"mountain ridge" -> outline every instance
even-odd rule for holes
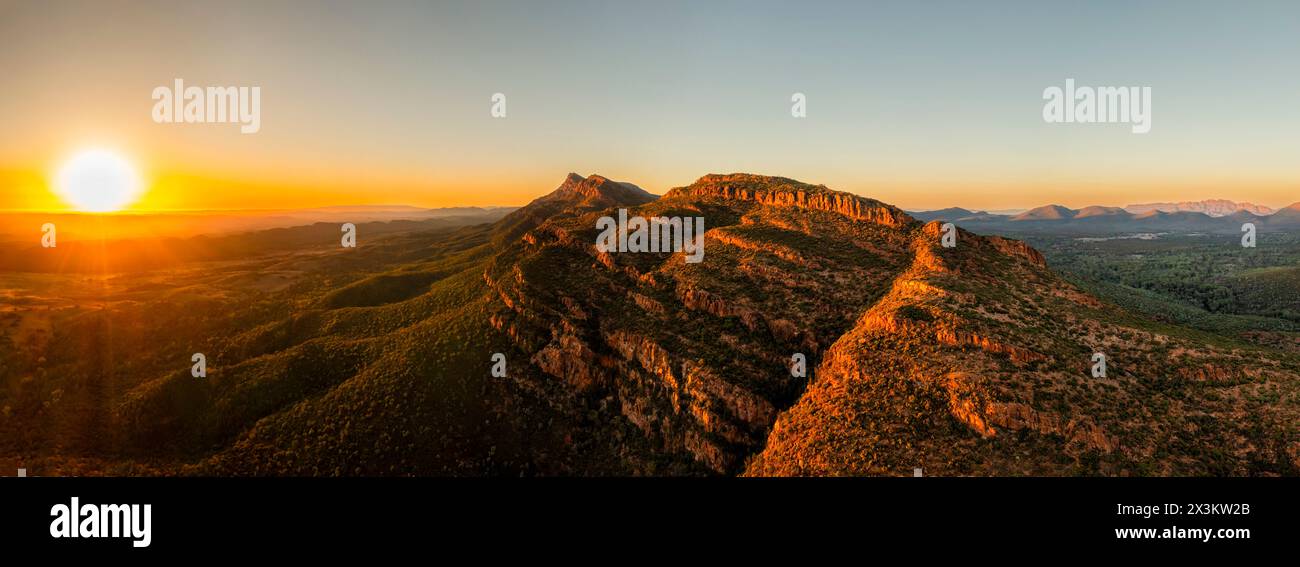
[[[909,212],[912,216],[923,221],[940,220],[957,223],[979,231],[1021,231],[1068,230],[1091,233],[1108,233],[1141,231],[1214,232],[1238,232],[1243,223],[1253,223],[1264,230],[1293,230],[1300,227],[1300,211],[1295,204],[1262,216],[1245,209],[1217,216],[1190,210],[1167,211],[1156,209],[1134,212],[1126,208],[1102,206],[1091,206],[1075,209],[1058,205],[1045,205],[1014,215],[1005,215],[989,213],[970,213],[965,209],[953,208],[930,211]]]
[[[791,206],[799,208],[838,212],[852,218],[897,227],[913,224],[915,220],[900,209],[873,199],[845,192],[833,191],[823,185],[812,185],[798,182],[788,178],[739,173],[726,174],[711,174],[703,176],[690,186],[675,188],[668,193],[666,197],[716,197],[761,203],[766,205]]]
[[[1267,216],[1276,212],[1273,208],[1246,202],[1236,202],[1224,199],[1207,199],[1199,201],[1166,202],[1133,204],[1127,205],[1123,208],[1130,213],[1139,214],[1155,210],[1166,212],[1201,212],[1213,217],[1227,216],[1237,212],[1245,211],[1258,216]]]
[[[919,466],[929,475],[1300,475],[1300,355],[1150,320],[1094,297],[1055,272],[1040,252],[1019,239],[946,231],[941,220],[922,221],[880,201],[782,177],[714,173],[657,197],[599,175],[569,175],[556,189],[495,222],[380,235],[365,241],[364,252],[308,249],[190,273],[195,279],[153,301],[139,290],[166,284],[150,280],[123,282],[122,299],[60,315],[56,333],[79,341],[54,341],[4,382],[22,420],[0,419],[5,439],[32,453],[50,445],[43,432],[69,430],[57,451],[109,461],[110,470],[160,470],[173,475],[908,475]],[[622,210],[639,218],[705,218],[703,263],[685,262],[685,252],[626,253],[597,249],[598,220]],[[208,376],[198,381],[189,373],[188,352],[208,354]],[[1089,374],[1097,352],[1109,361],[1105,377]],[[121,352],[140,353],[119,364],[105,362]],[[103,287],[86,292],[104,303]]]
[[[1111,403],[1061,375],[1084,376],[1092,348],[1107,348],[1114,357],[1124,405],[1152,410],[1137,372],[1169,366],[1169,361],[1139,359],[1111,340],[1103,347],[1062,325],[1070,320],[1083,327],[1114,327],[1105,305],[1052,273],[1039,252],[1019,241],[959,232],[957,249],[941,248],[939,222],[922,223],[878,201],[780,177],[724,174],[709,175],[628,212],[645,217],[700,214],[709,218],[707,269],[674,261],[674,255],[623,255],[594,252],[588,236],[595,212],[549,219],[524,239],[525,246],[487,276],[513,309],[515,323],[501,322],[512,336],[535,337],[528,343],[545,345],[534,358],[543,373],[575,384],[587,392],[615,392],[620,413],[663,450],[682,455],[716,473],[775,474],[906,474],[918,463],[939,474],[995,474],[1015,470],[1013,451],[997,457],[987,451],[1006,436],[1039,435],[1038,472],[1052,471],[1051,458],[1097,456],[1112,475],[1150,456],[1159,445],[1136,443],[1128,427],[1099,410]],[[877,430],[821,423],[819,416],[854,411],[860,397],[846,398],[830,386],[860,388],[872,369],[890,368],[901,363],[920,374],[918,406],[901,405],[871,413],[888,430],[922,426],[904,415],[926,414],[927,437],[908,437],[935,452],[984,456],[965,463],[932,463],[932,456],[876,442]],[[1094,409],[1049,412],[1027,397],[1015,374],[1035,376],[1047,390],[1070,388]],[[833,266],[832,273],[863,270],[866,295],[846,296],[843,289],[807,280],[794,285],[795,269],[820,273]],[[597,284],[567,279],[560,285],[545,285],[533,254],[546,254],[544,264],[588,265],[602,276]],[[1183,370],[1187,376],[1216,376],[1232,381],[1245,377],[1221,358],[1241,355],[1211,351]],[[814,372],[808,384],[782,376],[781,354],[805,349]],[[749,353],[747,358],[720,365],[695,353],[723,347]],[[599,314],[629,310],[657,322],[624,328]],[[823,312],[833,305],[852,317],[809,326],[798,314]],[[830,230],[835,242],[856,242],[869,255],[835,254],[821,231]],[[749,288],[769,294],[791,285],[811,291],[809,299],[751,296]],[[686,319],[716,330],[689,336],[663,330]],[[1048,329],[1030,336],[1001,329],[996,313],[1009,313],[1015,327]],[[538,325],[537,314],[549,304],[566,306],[548,316],[562,322]],[[857,440],[845,448],[814,440],[848,435]],[[884,467],[859,463],[852,455],[869,450]],[[1283,452],[1267,458],[1286,470],[1296,463]],[[1119,326],[1116,332],[1163,336],[1145,329]],[[613,299],[582,290],[619,290]],[[905,337],[913,347],[889,347]],[[809,237],[823,243],[788,245]],[[822,448],[810,455],[804,447],[811,442]],[[866,399],[892,399],[878,392]],[[980,292],[962,291],[974,282]],[[556,262],[561,249],[569,260]],[[863,340],[877,345],[862,351]]]

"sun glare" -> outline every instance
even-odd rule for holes
[[[81,151],[69,159],[59,168],[54,184],[55,190],[61,199],[78,210],[85,212],[111,212],[118,211],[140,198],[142,185],[134,168],[127,160],[113,152],[101,149]]]

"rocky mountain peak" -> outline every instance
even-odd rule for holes
[[[618,207],[632,207],[655,201],[658,197],[631,183],[614,181],[600,175],[582,176],[576,173],[569,173],[564,180],[554,191],[535,200],[499,221],[495,230],[499,241],[510,241],[554,216],[584,210],[594,210]]]
[[[539,200],[560,200],[571,201],[574,206],[602,207],[615,206],[633,206],[652,201],[657,197],[630,183],[614,181],[606,177],[596,174],[584,177],[576,173],[570,173],[555,191]]]

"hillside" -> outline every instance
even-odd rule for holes
[[[95,303],[53,303],[42,293],[10,291],[16,303],[1,375],[0,441],[37,474],[429,475],[852,474],[981,474],[1112,475],[1297,474],[1300,463],[1300,363],[1298,354],[1149,320],[1104,303],[1053,273],[1039,252],[1019,241],[961,231],[956,248],[941,248],[939,222],[922,223],[891,205],[791,179],[744,174],[709,175],[657,198],[630,184],[571,173],[556,190],[494,223],[383,235],[355,250],[293,249],[204,269],[80,281],[55,275],[11,276],[9,290],[72,285]],[[704,262],[689,263],[678,253],[616,253],[596,251],[597,219],[621,209],[640,217],[704,217]],[[1109,358],[1107,378],[1090,377],[1091,355],[1100,349]],[[208,355],[208,378],[189,376],[192,352]],[[806,356],[808,377],[791,376],[791,356]],[[508,361],[504,378],[490,374],[496,352]]]
[[[967,236],[967,245],[948,250],[933,246],[933,238],[918,239],[914,266],[833,345],[804,398],[779,419],[765,449],[749,464],[748,474],[805,475],[905,474],[916,466],[933,475],[1103,474],[1108,475],[1197,475],[1296,474],[1300,447],[1297,442],[1297,369],[1295,357],[1131,316],[1077,290],[1040,263],[998,254],[995,242]],[[1107,355],[1107,377],[1094,379],[1089,372],[1094,351]]]

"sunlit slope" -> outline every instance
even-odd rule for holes
[[[916,467],[931,475],[1216,475],[1297,474],[1300,463],[1300,366],[1294,356],[1138,318],[1081,293],[1044,266],[1039,254],[1013,241],[962,234],[957,248],[939,247],[939,224],[932,223],[914,240],[914,264],[891,284],[891,291],[868,310],[833,344],[804,397],[779,419],[765,449],[751,461],[746,472],[756,475],[910,475]],[[1092,377],[1094,352],[1106,356],[1106,377]]]
[[[802,352],[812,363],[852,322],[852,316],[882,294],[893,275],[906,267],[906,231],[918,226],[896,209],[856,196],[839,203],[824,198],[844,195],[789,180],[740,175],[707,177],[691,187],[676,189],[659,200],[626,209],[629,216],[705,218],[704,261],[687,264],[682,253],[599,253],[594,248],[597,218],[614,210],[558,216],[531,231],[495,258],[487,276],[509,311],[495,322],[532,353],[529,361],[546,380],[557,380],[586,397],[613,409],[615,421],[631,423],[665,458],[691,463],[717,473],[738,472],[745,456],[761,447],[775,416],[801,394],[806,381],[789,373],[791,355]],[[734,195],[727,188],[769,189],[770,193]],[[840,206],[861,217],[856,219],[837,210]],[[790,196],[790,205],[776,203]]]
[[[169,269],[98,277],[45,274],[5,276],[15,301],[47,307],[5,316],[0,425],[1,453],[30,464],[34,474],[448,475],[751,474],[755,475],[928,474],[1296,474],[1300,448],[1297,355],[1143,319],[1088,295],[1057,276],[1036,251],[1018,241],[959,232],[956,248],[943,248],[939,223],[923,224],[885,203],[783,178],[731,173],[707,176],[658,198],[624,182],[571,175],[553,192],[493,224],[371,234],[357,249],[297,244]],[[623,209],[630,216],[704,218],[704,260],[690,264],[683,253],[611,253],[596,250],[597,220]],[[190,376],[190,354],[207,355],[207,377]],[[1090,375],[1095,352],[1107,356],[1106,377]],[[796,354],[807,359],[807,375],[790,372]],[[504,377],[490,372],[497,353],[507,360]]]

